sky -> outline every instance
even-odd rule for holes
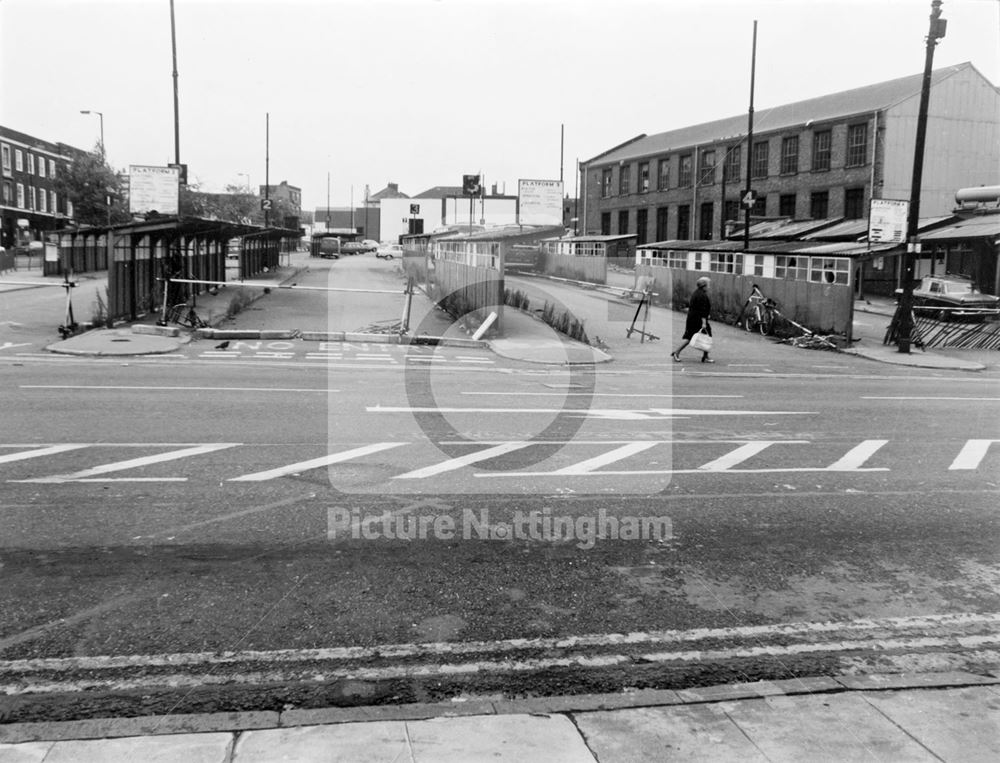
[[[322,0],[174,0],[177,54],[180,161],[188,165],[189,181],[210,192],[231,186],[288,183],[303,190],[303,209],[363,203],[366,184],[373,194],[392,182],[411,197],[437,185],[460,186],[464,174],[481,174],[484,184],[515,195],[518,179],[563,179],[568,195],[577,193],[576,165],[641,133],[651,134],[748,112],[754,21],[758,22],[754,98],[755,130],[766,130],[766,108],[922,72],[931,0]],[[79,111],[103,112],[104,142],[111,165],[124,171],[130,164],[163,165],[175,161],[170,0],[0,0],[0,124],[45,140],[91,149],[100,139],[100,117]],[[934,68],[970,61],[993,85],[1000,85],[1000,0],[944,0],[941,10],[949,28],[935,50]]]

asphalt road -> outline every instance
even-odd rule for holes
[[[606,634],[735,629],[710,635],[717,649],[761,645],[788,623],[838,623],[847,631],[863,620],[897,618],[881,636],[927,637],[943,618],[992,618],[1000,611],[998,386],[995,377],[877,367],[863,360],[763,345],[710,366],[649,362],[567,370],[507,361],[484,350],[314,345],[224,359],[194,344],[175,357],[115,360],[4,355],[0,367],[5,397],[0,442],[0,659],[5,687],[25,679],[11,661],[41,658],[82,659],[131,654],[148,674],[148,655],[367,647],[366,668],[385,669],[384,645],[455,642],[491,655],[510,640],[595,638],[588,654],[610,648]],[[832,661],[830,649],[715,660],[660,671],[646,658],[577,670],[562,664],[523,669],[519,683],[485,668],[457,683],[378,674],[354,694],[343,688],[290,698],[273,687],[294,681],[276,672],[252,698],[229,684],[170,707],[257,707],[280,702],[400,701],[502,691],[551,693],[809,674],[886,666],[874,641]],[[900,647],[941,660],[990,661],[982,649],[965,656],[948,629],[944,646]],[[12,719],[85,712],[75,700],[58,712],[21,698],[0,707]],[[42,670],[58,689],[107,665],[59,665]],[[138,712],[133,696],[128,703],[96,706],[92,713]],[[548,641],[531,659],[562,653]],[[453,656],[428,657],[438,667]]]

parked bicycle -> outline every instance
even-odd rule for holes
[[[181,303],[168,309],[165,320],[167,324],[174,323],[184,327],[195,328],[208,328],[209,324],[204,321],[196,312],[194,308],[186,303]]]
[[[769,335],[773,330],[777,303],[764,295],[755,283],[752,292],[744,306],[743,317],[744,329],[749,332],[758,331],[762,335]]]

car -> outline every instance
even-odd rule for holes
[[[989,315],[982,310],[1000,310],[1000,297],[982,293],[971,279],[958,276],[946,275],[944,276],[924,276],[913,290],[913,301],[915,306],[942,308],[936,315],[937,319],[968,320],[982,319]],[[897,296],[901,296],[903,289],[896,289]]]
[[[366,251],[373,252],[377,251],[380,245],[379,242],[369,239],[364,239],[361,243],[367,247]]]
[[[366,253],[371,250],[364,243],[356,241],[351,241],[340,244],[340,255],[354,255]]]
[[[403,247],[399,244],[382,244],[375,250],[375,256],[381,259],[391,260],[395,257],[403,257]]]

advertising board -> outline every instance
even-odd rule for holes
[[[561,225],[563,221],[563,182],[554,180],[520,179],[518,187],[518,222],[523,225]]]

